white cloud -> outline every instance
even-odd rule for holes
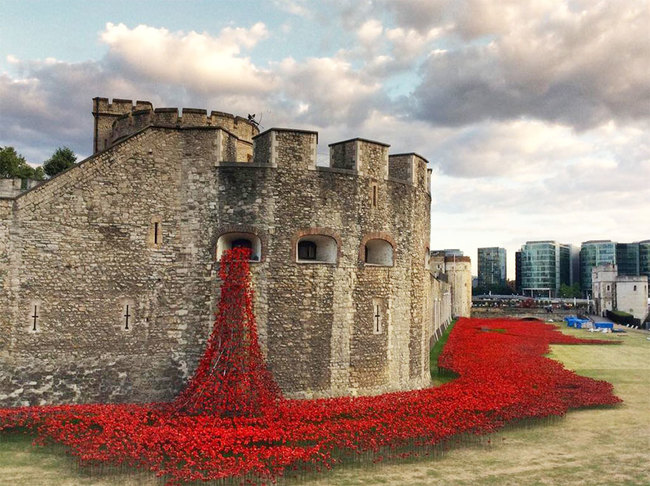
[[[309,105],[309,112],[296,111],[296,115],[304,113],[302,120],[317,124],[344,123],[348,125],[354,125],[365,119],[370,105],[381,93],[381,85],[372,79],[366,79],[358,72],[353,69],[350,63],[341,58],[310,58],[302,62],[289,58],[274,66],[274,73],[283,80],[282,87],[286,104],[293,106]]]
[[[269,72],[253,64],[249,57],[240,55],[243,49],[250,49],[269,35],[264,23],[256,23],[250,29],[226,27],[215,37],[205,33],[189,32],[171,32],[166,29],[140,25],[132,29],[124,25],[108,23],[105,30],[101,35],[101,39],[109,48],[108,58],[118,69],[128,71],[135,75],[163,83],[180,84],[199,92],[220,91],[234,93],[271,90],[275,86]]]
[[[435,28],[423,33],[414,29],[406,29],[399,27],[387,30],[387,38],[393,43],[392,48],[394,55],[404,59],[410,60],[422,54],[432,40],[437,39],[443,34],[443,28]]]
[[[375,19],[369,19],[360,26],[356,33],[359,40],[365,47],[369,48],[373,47],[373,44],[377,43],[382,34],[383,30],[382,24],[379,20]]]

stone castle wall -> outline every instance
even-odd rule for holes
[[[450,284],[441,279],[434,277],[432,273],[430,277],[431,283],[429,297],[425,303],[425,308],[431,323],[429,327],[432,332],[428,341],[430,347],[432,347],[452,320],[452,311],[451,288]]]
[[[451,288],[452,310],[452,315],[456,317],[470,317],[472,304],[472,288],[471,261],[469,257],[448,257],[445,257],[445,266]]]
[[[152,129],[137,135],[14,200],[12,218],[8,226],[9,268],[1,296],[9,302],[0,318],[2,334],[10,337],[0,353],[0,398],[3,403],[16,404],[47,402],[135,401],[168,399],[181,386],[201,351],[212,315],[211,300],[206,297],[214,293],[210,252],[195,245],[200,240],[210,241],[209,213],[214,201],[204,182],[214,179],[215,160],[210,149],[215,132]],[[163,244],[156,247],[149,244],[152,219],[161,221]],[[128,331],[124,318],[127,304],[131,313]],[[34,332],[33,319],[35,305],[38,318]]]
[[[251,263],[260,340],[272,370],[286,395],[300,397],[367,394],[422,387],[429,383],[428,344],[436,323],[430,307],[432,280],[425,263],[429,236],[430,199],[426,161],[414,155],[410,178],[398,179],[403,170],[390,172],[387,145],[355,138],[343,152],[355,152],[352,167],[316,167],[316,132],[274,129],[255,137],[252,163],[236,162],[248,154],[237,150],[238,134],[218,127],[157,126],[142,127],[70,170],[15,199],[0,199],[0,404],[166,400],[173,397],[192,373],[210,331],[219,288],[217,250],[229,235],[249,235],[260,241],[259,261]],[[297,262],[297,243],[304,237],[329,238],[337,244],[334,262]],[[382,240],[392,247],[393,265],[364,263],[365,242]]]
[[[445,256],[444,252],[438,251],[434,251],[430,253],[429,266],[433,276],[442,279],[448,283],[448,290],[450,294],[450,315],[454,317],[469,317],[472,312],[472,288],[471,261],[470,257],[464,256]]]

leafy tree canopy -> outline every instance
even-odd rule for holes
[[[580,287],[578,283],[574,283],[574,284],[570,286],[565,284],[561,284],[558,296],[564,298],[580,298],[581,294]]]
[[[0,177],[5,178],[10,178],[33,179],[40,180],[44,179],[44,173],[41,167],[35,168],[31,167],[26,161],[24,157],[16,151],[13,147],[8,146],[6,147],[0,147]]]
[[[77,158],[73,151],[67,147],[58,147],[49,160],[44,162],[43,166],[45,174],[51,177],[61,172],[62,172],[75,165]]]

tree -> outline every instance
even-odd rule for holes
[[[73,151],[67,147],[58,147],[51,158],[44,162],[43,166],[45,174],[51,177],[70,168],[75,165],[77,158]]]
[[[41,166],[35,169],[28,164],[23,156],[16,152],[16,150],[12,147],[8,146],[0,148],[0,177],[5,178],[11,178],[32,179],[41,180],[45,177]]]
[[[17,153],[13,147],[4,147],[0,149],[0,177],[9,178],[17,177],[20,165],[26,165],[26,162],[23,156]]]
[[[493,295],[513,295],[514,293],[513,289],[509,285],[505,285],[493,284],[495,285],[477,286],[473,291],[473,295],[486,295],[490,293]]]
[[[558,296],[564,298],[581,298],[581,293],[580,288],[578,283],[574,283],[574,284],[570,286],[565,284],[561,284]]]
[[[33,179],[38,180],[40,181],[45,179],[45,174],[44,170],[42,166],[39,166],[34,169],[34,174]]]

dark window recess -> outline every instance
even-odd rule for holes
[[[316,260],[316,253],[317,247],[316,243],[309,241],[300,241],[298,244],[298,260]]]
[[[158,244],[159,240],[159,222],[154,222],[154,244]]]
[[[366,245],[365,248],[364,262],[368,263],[369,251],[368,247]]]
[[[237,248],[243,248],[252,249],[253,246],[251,241],[252,240],[240,238],[242,239],[237,239],[232,241],[231,247],[232,249]]]
[[[374,185],[372,187],[372,205],[373,207],[377,207],[377,187],[378,186]]]

